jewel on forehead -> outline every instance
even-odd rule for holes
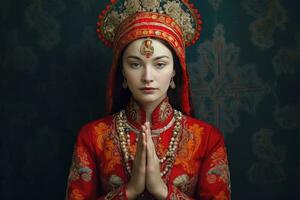
[[[154,51],[154,47],[152,45],[152,40],[148,38],[142,42],[140,49],[140,53],[146,57],[147,58],[151,57],[153,55]]]

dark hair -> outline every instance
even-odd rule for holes
[[[122,71],[123,63],[123,59],[122,59],[124,51],[126,50],[127,46],[126,46],[121,53],[118,59],[118,64],[116,72],[116,78],[115,87],[113,93],[113,102],[112,109],[110,114],[112,114],[118,112],[126,107],[129,102],[132,95],[129,89],[125,89],[122,87],[122,83],[124,79]],[[177,88],[173,89],[169,88],[167,92],[167,96],[169,97],[169,101],[173,108],[174,108],[181,111],[183,110],[181,106],[182,105],[180,93],[181,95],[181,92],[183,83],[182,76],[182,70],[180,64],[179,59],[172,47],[165,41],[160,39],[154,38],[159,41],[167,47],[171,52],[173,57],[174,67],[176,73],[173,79]],[[191,109],[191,116],[193,116],[193,109]],[[190,99],[190,104],[192,104],[191,101],[191,96]]]

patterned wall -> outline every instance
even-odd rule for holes
[[[300,99],[299,94],[300,70],[300,48],[299,3],[295,1],[271,0],[202,0],[195,3],[203,15],[204,26],[201,41],[187,50],[188,66],[190,71],[194,101],[197,116],[219,127],[225,135],[228,151],[231,171],[233,199],[294,199],[300,196],[300,139],[299,135],[300,123]],[[1,25],[0,40],[0,88],[1,94],[0,103],[0,154],[1,158],[0,171],[0,199],[63,199],[73,144],[78,130],[85,122],[104,116],[104,99],[106,78],[111,60],[111,52],[96,38],[95,27],[97,14],[108,1],[90,0],[23,0],[0,1],[0,21]]]

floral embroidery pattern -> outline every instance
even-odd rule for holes
[[[202,134],[204,128],[199,126],[199,124],[194,124],[190,126],[189,125],[189,129],[188,127],[190,133],[194,133],[198,135]]]
[[[153,11],[155,12],[157,8],[158,8],[160,4],[160,0],[141,0],[141,2],[144,8],[149,11]]]
[[[84,148],[79,146],[75,148],[75,151],[73,155],[72,161],[72,165],[70,170],[69,179],[73,181],[78,179],[80,177],[85,181],[87,182],[91,180],[92,172],[93,171],[89,168],[89,164],[90,164],[88,160],[87,155]]]
[[[178,153],[177,159],[176,160],[175,165],[178,164],[182,165],[185,171],[189,174],[197,173],[196,172],[199,166],[195,165],[190,165],[191,160],[193,160],[196,152],[200,145],[201,145],[202,139],[203,127],[201,127],[197,124],[193,124],[188,126],[186,123],[184,126],[183,124],[183,130],[182,138],[179,144],[179,148],[180,150]]]
[[[226,41],[224,27],[222,24],[217,24],[214,30],[212,41],[206,41],[198,46],[198,50],[199,54],[196,62],[190,63],[188,64],[191,71],[191,80],[195,101],[195,107],[202,108],[196,110],[196,113],[199,118],[205,119],[209,122],[220,128],[225,135],[234,131],[240,124],[240,117],[237,112],[241,109],[251,114],[256,112],[256,107],[266,94],[270,93],[270,86],[262,82],[261,78],[258,75],[254,65],[250,64],[243,65],[238,63],[239,60],[240,48],[233,44]]]
[[[111,138],[109,138],[105,140],[105,147],[103,152],[104,154],[104,158],[107,162],[104,164],[103,165],[103,172],[108,174],[114,171],[116,165],[121,165],[121,156],[119,151],[118,150],[118,144]]]
[[[228,198],[224,191],[220,191],[222,192],[218,192],[220,193],[212,199],[214,200],[228,200]]]
[[[117,140],[115,141],[113,128],[109,126],[105,123],[101,122],[95,126],[95,130],[97,145],[98,148],[103,151],[103,153],[104,159],[108,162],[101,163],[101,167],[103,170],[104,174],[108,174],[108,173],[112,172],[117,164],[121,164],[121,158],[118,149],[118,145]]]
[[[166,155],[167,151],[167,148],[160,142],[155,140],[155,138],[153,138],[154,143],[155,145],[156,151],[158,155],[159,159],[160,158],[164,155]]]
[[[110,189],[111,191],[116,189],[120,187],[124,182],[123,181],[119,176],[115,175],[111,175],[109,179],[109,183]]]
[[[252,148],[254,153],[258,160],[252,164],[248,172],[249,180],[252,183],[258,185],[265,185],[263,186],[270,185],[270,187],[272,183],[281,183],[285,181],[287,177],[284,167],[282,166],[286,158],[285,146],[283,145],[273,143],[273,130],[269,129],[260,129],[259,131],[253,134],[252,139]]]
[[[180,8],[180,4],[174,1],[167,1],[167,2],[164,6],[166,14],[170,16],[175,19],[180,18],[180,16],[183,11],[181,7]]]
[[[177,187],[182,192],[183,192],[188,195],[192,195],[194,192],[195,187],[197,182],[197,177],[195,176],[191,178],[186,174],[183,174],[177,177],[173,180],[173,185]]]
[[[68,189],[68,198],[73,195],[72,199],[85,199],[89,196],[97,194],[103,194],[102,199],[126,199],[124,187],[128,180],[122,160],[119,137],[116,131],[117,115],[113,116],[95,123],[91,124],[93,129],[92,135],[81,133],[75,149],[74,166],[71,172]],[[206,170],[199,170],[202,164],[200,160],[204,145],[206,137],[204,137],[209,129],[206,128],[206,124],[186,116],[182,116],[181,122],[182,126],[178,143],[178,148],[173,167],[163,178],[169,189],[169,199],[184,199],[197,198],[196,194],[201,196],[201,188],[198,188],[199,192],[195,194],[199,177],[206,179],[207,170],[215,168],[221,163],[222,157],[226,158],[225,151],[220,148],[207,160],[208,164],[204,165]],[[172,133],[172,129],[168,129],[161,136],[157,137],[158,143],[155,147],[159,157],[165,155]],[[225,178],[217,172],[213,171],[208,174],[216,175],[218,182],[214,185],[205,182],[206,187],[211,191],[217,187],[222,187],[224,192],[228,195],[224,181],[220,181]],[[135,132],[129,130],[130,138],[129,150],[134,156],[136,149],[136,136]],[[94,165],[98,173],[96,178],[90,167]],[[99,184],[95,188],[93,183],[87,181],[95,180],[99,180]],[[160,108],[157,108],[155,114],[159,117]],[[91,157],[90,153],[95,153],[95,157]],[[221,199],[221,192],[219,196],[214,199]],[[200,177],[200,172],[204,172]],[[78,188],[78,185],[82,186],[82,188]],[[86,142],[90,140],[95,142]],[[214,163],[210,166],[207,166],[211,163]],[[88,131],[92,129],[84,129]],[[165,167],[162,163],[161,167]],[[92,149],[92,152],[87,151]]]
[[[248,15],[255,17],[257,19],[250,24],[250,29],[252,36],[252,40],[253,44],[263,49],[270,48],[274,45],[273,37],[274,33],[275,33],[276,29],[284,30],[286,25],[288,21],[287,11],[281,4],[280,0],[243,0],[242,5],[245,9]]]
[[[195,155],[196,152],[200,145],[201,145],[202,139],[203,130],[204,128],[199,126],[199,124],[193,124],[189,126],[188,127],[188,131],[190,135],[191,133],[193,137],[193,141],[191,140],[190,139],[187,143],[188,150],[192,152],[192,155]]]
[[[141,11],[141,7],[140,2],[139,0],[128,0],[124,2],[124,8],[125,6],[124,12],[128,15],[134,14],[135,13],[139,11],[140,9]],[[124,18],[126,18],[125,16]]]
[[[79,189],[76,189],[72,190],[72,191],[70,195],[70,199],[79,200],[83,200],[84,198]]]
[[[128,117],[134,121],[138,121],[138,122],[140,121],[140,117],[139,117],[138,113],[140,113],[140,110],[138,105],[131,99],[130,103],[129,104],[126,109],[126,113],[128,114]]]
[[[298,74],[299,77],[300,73],[299,67],[300,63],[300,31],[298,31],[297,33],[296,31],[295,41],[296,47],[294,48],[286,48],[288,47],[280,48],[278,51],[276,55],[273,59],[272,61],[274,70],[275,70],[277,76],[284,74]]]
[[[120,20],[118,12],[114,11],[113,10],[110,14],[110,15],[107,16],[107,21],[110,23],[107,23],[106,29],[107,33],[107,37],[109,38],[113,38],[114,36],[113,32],[114,34],[116,27],[120,24]]]
[[[104,138],[106,134],[110,131],[110,127],[105,123],[103,122],[101,122],[97,124],[94,129],[95,129],[96,139],[97,147],[100,149],[98,150],[103,150],[103,136]]]
[[[184,37],[189,40],[191,39],[195,31],[193,28],[191,21],[192,18],[191,18],[190,14],[185,12],[181,7],[179,3],[175,1],[166,1],[167,3],[163,6],[165,9],[166,14],[170,16],[176,20],[178,24],[180,24],[182,27],[183,32],[184,30]]]
[[[160,118],[161,123],[162,122],[166,120],[172,113],[173,110],[171,106],[168,102],[164,101],[160,106],[159,114]]]
[[[189,8],[188,4],[182,2],[177,0],[168,1],[166,0],[125,0],[123,5],[117,5],[113,4],[111,10],[104,17],[103,23],[101,22],[101,26],[99,30],[102,32],[106,39],[113,41],[117,30],[122,21],[128,18],[134,14],[138,12],[155,12],[168,15],[173,18],[176,22],[181,28],[183,32],[183,36],[186,41],[192,41],[196,32],[197,26],[196,19],[192,16],[196,14],[193,9]]]
[[[212,160],[211,164],[211,168],[207,173],[207,181],[212,184],[217,182],[220,181],[221,181],[229,185],[230,188],[230,184],[229,171],[228,164],[225,147],[220,147],[211,155],[210,159]]]
[[[174,186],[173,187],[173,191],[170,195],[170,200],[187,200],[190,198],[186,195],[184,195],[186,194],[180,191]]]
[[[122,187],[119,187],[119,188],[110,192],[105,196],[105,200],[110,200],[114,198],[118,195],[120,198],[120,199],[124,199],[120,197],[123,197]]]

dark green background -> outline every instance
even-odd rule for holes
[[[295,199],[300,197],[300,139],[299,135],[300,113],[299,103],[300,47],[299,4],[297,0],[200,0],[196,4],[203,16],[204,25],[200,42],[186,50],[197,116],[214,124],[221,129],[225,136],[228,149],[232,183],[232,196],[234,200],[261,199]],[[0,93],[0,199],[63,199],[64,195],[73,146],[79,128],[87,122],[105,115],[104,97],[108,70],[111,62],[112,52],[97,39],[95,28],[97,15],[108,1],[84,0],[12,0],[0,2]]]

